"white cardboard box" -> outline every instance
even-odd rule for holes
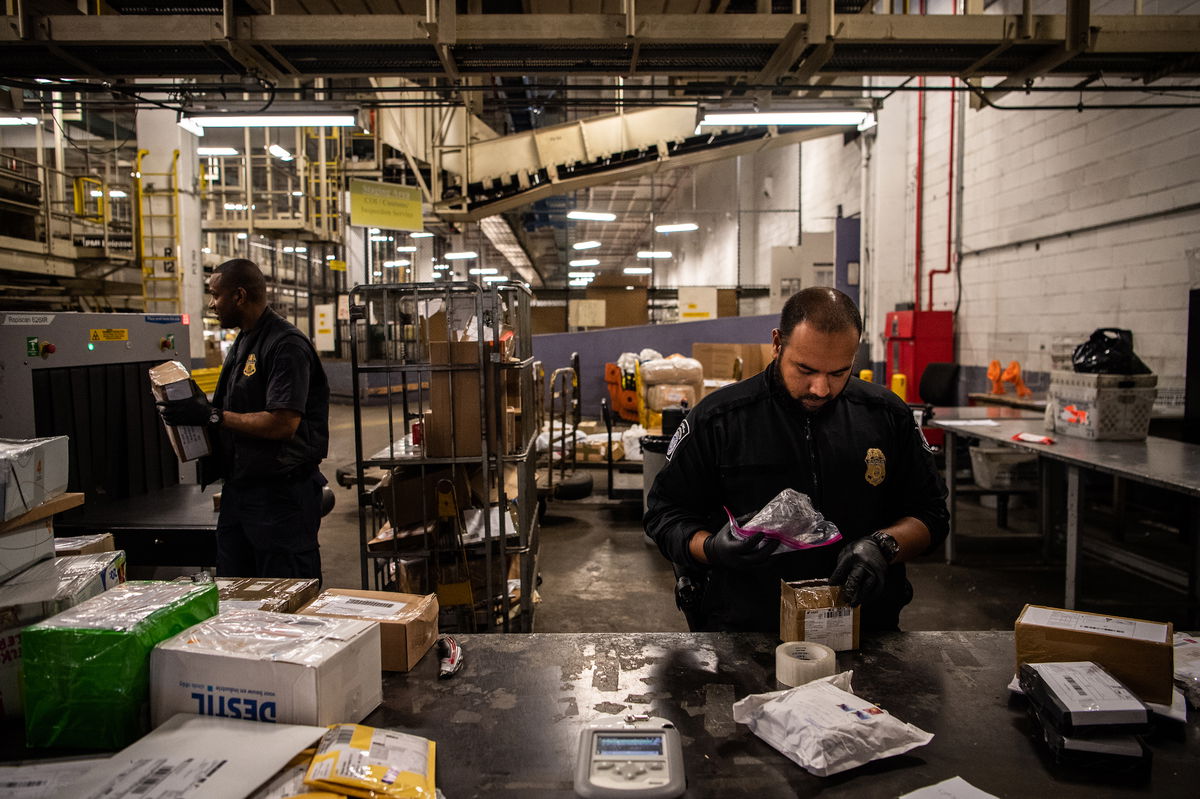
[[[157,727],[178,712],[277,723],[322,725],[359,722],[382,702],[379,623],[340,618],[327,618],[236,609],[213,617],[156,646],[151,655],[151,722]]]
[[[65,435],[52,437],[22,440],[0,438],[0,480],[3,484],[3,514],[0,521],[6,521],[30,510],[44,502],[66,492],[69,475],[69,454],[68,439]]]
[[[280,724],[259,724],[243,721],[179,714],[139,740],[92,768],[83,770],[78,781],[53,795],[67,799],[105,799],[118,796],[136,796],[142,799],[243,799],[268,780],[299,752],[315,743],[326,730],[318,727]]]
[[[0,534],[0,582],[9,580],[40,561],[54,559],[54,551],[53,519],[49,517]],[[0,620],[0,626],[5,626]]]
[[[21,659],[20,632],[23,627],[41,621],[95,596],[124,580],[125,554],[119,550],[92,555],[66,556],[40,562],[0,585],[0,717],[17,717],[22,714],[23,706],[19,689],[19,675]]]

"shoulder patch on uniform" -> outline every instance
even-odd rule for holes
[[[683,419],[673,436],[669,444],[666,455],[666,459],[670,460],[679,445],[690,432],[690,426],[687,419]]]
[[[915,429],[923,447],[928,452],[932,454],[934,450],[925,436],[923,430],[920,426],[916,426]]]

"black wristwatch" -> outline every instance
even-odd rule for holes
[[[214,427],[219,426],[223,420],[224,411],[220,408],[213,405],[208,421],[208,425]]]
[[[893,536],[883,531],[877,531],[868,536],[878,544],[884,555],[888,563],[892,562],[899,550],[899,544]]]

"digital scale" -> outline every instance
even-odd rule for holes
[[[575,788],[577,795],[586,799],[669,799],[680,796],[686,788],[681,742],[678,732],[672,723],[662,718],[630,715],[622,722],[601,722],[589,724],[581,733],[576,767]]]

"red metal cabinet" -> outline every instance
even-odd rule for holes
[[[919,396],[920,379],[928,363],[949,362],[953,359],[953,311],[894,311],[887,314],[885,334],[886,344],[886,385],[890,387],[893,374],[902,373],[907,377],[908,393],[906,400],[911,403],[924,402],[928,400]]]

